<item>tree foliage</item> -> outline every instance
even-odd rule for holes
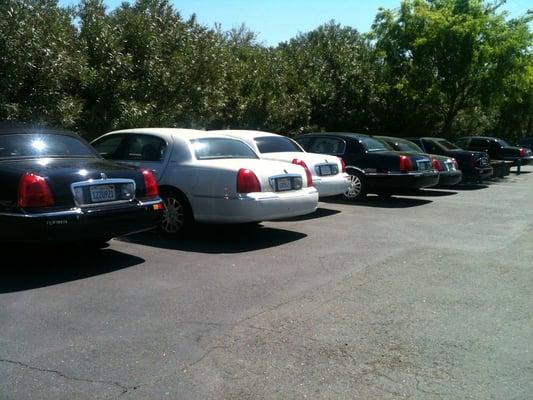
[[[447,137],[463,133],[481,133],[494,125],[494,110],[502,102],[504,93],[514,79],[519,81],[526,65],[523,53],[531,50],[532,38],[525,19],[507,21],[504,15],[497,13],[497,6],[478,0],[405,0],[397,11],[384,10],[379,13],[373,27],[373,34],[379,56],[383,58],[384,72],[381,78],[387,87],[385,95],[387,115],[391,115],[393,124],[398,123],[397,118],[401,116],[406,119],[404,127],[414,133],[437,132]]]
[[[199,24],[195,17],[185,20],[168,0],[137,0],[108,11],[102,0],[83,0],[74,8],[58,6],[57,0],[2,0],[0,9],[0,119],[32,120],[72,128],[93,137],[111,129],[145,126],[172,126],[206,128],[239,128],[264,129],[287,134],[312,130],[345,130],[398,135],[416,134],[454,136],[466,133],[492,133],[511,138],[531,134],[533,129],[533,45],[528,16],[510,19],[493,3],[480,0],[404,0],[397,10],[380,10],[370,33],[363,34],[332,21],[275,47],[265,47],[245,25],[227,32]]]

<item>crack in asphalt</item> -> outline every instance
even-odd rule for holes
[[[131,390],[137,390],[140,386],[126,386],[118,382],[113,381],[99,380],[85,378],[81,378],[69,376],[60,371],[56,370],[38,367],[32,366],[28,364],[18,361],[7,359],[1,358],[0,362],[15,365],[29,369],[35,371],[55,374],[67,380],[89,383],[94,383],[112,385],[117,387],[122,391],[118,397],[122,396]]]
[[[267,328],[250,325],[243,325],[238,322],[234,323],[202,321],[186,320],[181,320],[176,322],[179,324],[202,325],[208,326],[225,327],[237,328],[237,327],[268,332],[280,333],[279,331]]]
[[[196,360],[191,363],[187,366],[188,370],[189,368],[193,368],[196,365],[202,362],[209,354],[218,349],[228,349],[228,346],[227,346],[216,345],[209,348]]]

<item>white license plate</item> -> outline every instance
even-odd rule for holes
[[[331,175],[332,173],[332,171],[331,166],[327,165],[324,166],[321,166],[319,167],[321,176],[322,175]]]
[[[280,191],[291,190],[292,188],[291,183],[291,179],[289,178],[279,178],[276,180],[277,186],[277,190]]]
[[[98,185],[96,186],[91,186],[90,190],[91,202],[103,202],[112,201],[116,199],[115,185]]]

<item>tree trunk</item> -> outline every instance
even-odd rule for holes
[[[444,122],[443,127],[441,132],[442,136],[446,138],[450,138],[451,137],[453,122],[457,114],[457,110],[455,108],[455,98],[450,105],[444,119]]]

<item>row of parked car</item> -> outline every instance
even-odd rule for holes
[[[386,196],[420,188],[455,185],[464,180],[480,181],[493,175],[490,156],[512,165],[525,165],[533,160],[531,149],[513,147],[498,139],[473,137],[461,139],[462,149],[444,139],[430,137],[405,139],[349,133],[312,133],[291,138],[267,132],[238,130],[208,131],[168,128],[150,128],[115,131],[101,136],[90,144],[74,133],[60,130],[19,126],[0,129],[0,237],[2,241],[81,241],[99,245],[114,237],[159,227],[166,235],[181,236],[196,223],[253,223],[303,215],[316,211],[319,197],[342,196],[349,200],[358,200],[370,193]]]

